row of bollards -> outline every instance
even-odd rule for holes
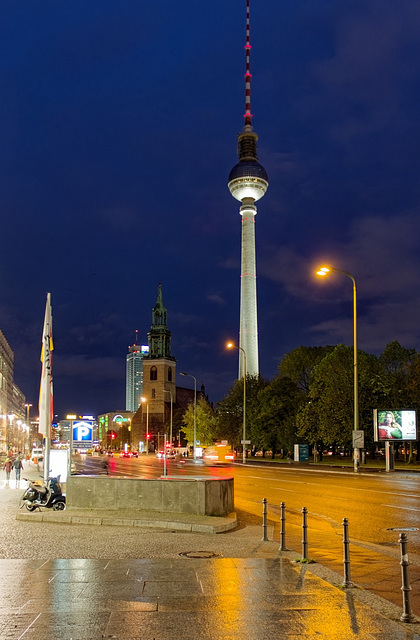
[[[401,549],[401,561],[400,561],[402,576],[403,608],[403,613],[399,620],[403,622],[410,623],[417,621],[411,610],[411,589],[409,577],[409,563],[407,549],[407,537],[406,533],[402,532],[399,537],[399,541]],[[349,588],[354,586],[351,580],[350,571],[350,550],[349,523],[347,518],[343,518],[343,556],[344,576],[342,587]],[[309,560],[308,555],[308,540],[307,507],[302,507],[302,552],[300,562],[306,562]],[[280,542],[279,551],[287,551],[286,542],[286,507],[283,501],[280,506]],[[267,499],[263,498],[263,541],[268,541],[267,526]]]

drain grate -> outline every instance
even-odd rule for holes
[[[394,528],[389,528],[386,530],[391,531],[399,531],[403,532],[408,531],[416,531],[420,530],[416,527],[392,527]]]
[[[177,554],[180,556],[191,558],[209,558],[220,557],[221,554],[215,553],[216,552],[202,551],[190,551],[188,552],[184,552]]]

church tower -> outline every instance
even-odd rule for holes
[[[258,136],[253,130],[251,108],[250,37],[250,0],[246,1],[246,44],[245,103],[244,126],[243,130],[238,136],[238,162],[231,171],[228,180],[228,187],[233,197],[241,202],[240,213],[242,217],[241,270],[240,303],[239,366],[239,379],[247,375],[257,376],[259,372],[258,345],[257,307],[256,274],[255,241],[255,218],[257,211],[255,202],[263,197],[268,187],[268,179],[266,171],[258,161],[257,152],[257,144]],[[243,371],[245,359],[247,371]],[[243,358],[242,349],[247,358]]]
[[[158,433],[168,433],[168,419],[171,403],[176,404],[176,360],[171,354],[171,333],[168,328],[167,321],[167,310],[164,306],[161,283],[159,283],[156,304],[152,311],[152,324],[148,335],[149,353],[143,358],[143,395],[144,401],[142,411],[144,425],[147,418],[147,412],[149,417],[149,427],[148,431],[152,440],[156,440]]]

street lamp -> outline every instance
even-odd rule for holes
[[[184,372],[180,372],[180,375],[193,378],[194,380],[194,435],[193,456],[195,461],[196,459],[196,428],[197,408],[197,392],[196,394],[197,383],[196,378],[192,375]]]
[[[348,272],[337,268],[329,267],[322,267],[317,271],[317,275],[324,276],[331,272],[335,272],[343,274],[349,278],[353,284],[353,320],[354,354],[353,362],[354,376],[354,431],[359,431],[359,414],[358,391],[357,351],[357,297],[356,284],[354,276]],[[359,472],[359,465],[360,453],[358,448],[354,446],[354,472]]]
[[[141,401],[142,403],[146,403],[146,455],[150,454],[149,453],[149,403],[148,403],[146,398],[145,397],[141,397]]]
[[[170,394],[171,400],[170,420],[170,446],[172,450],[172,438],[173,418],[173,395],[171,390],[165,389],[164,388],[164,392],[166,392]]]
[[[246,360],[246,352],[242,347],[234,345],[232,342],[229,342],[226,347],[230,349],[235,348],[243,352],[243,383],[244,381],[243,390],[243,439],[242,437],[243,445],[243,464],[247,463],[246,462],[246,402],[246,377],[247,373]]]
[[[28,443],[29,453],[31,450],[31,426],[29,414],[30,412],[30,407],[32,407],[32,404],[28,403],[24,405],[26,409],[26,422],[28,429],[29,436],[28,439]]]

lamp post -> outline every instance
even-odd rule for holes
[[[13,421],[15,417],[16,416],[12,413],[6,414],[9,421],[6,425],[8,424],[8,429],[6,428],[6,449],[7,453],[9,452],[10,448],[10,441],[9,443],[10,437],[10,433],[12,429]]]
[[[194,441],[193,456],[195,461],[196,459],[196,428],[197,408],[197,395],[196,391],[197,387],[197,383],[196,378],[192,375],[184,372],[180,372],[180,375],[193,378],[194,380]]]
[[[28,428],[29,437],[28,438],[28,444],[29,452],[30,454],[32,447],[31,436],[32,434],[31,429],[30,416],[29,418],[30,408],[33,404],[27,403],[24,405],[26,409],[26,424]]]
[[[170,394],[171,400],[170,420],[170,447],[172,450],[172,439],[173,419],[173,395],[171,390],[165,389],[164,388],[164,392],[166,392]]]
[[[149,403],[148,403],[146,398],[145,397],[141,397],[141,401],[142,403],[146,403],[146,455],[150,454],[149,453]]]
[[[231,341],[227,344],[227,348],[232,349],[230,348],[235,348],[243,352],[243,357],[243,416],[243,464],[247,463],[246,462],[246,442],[245,444],[246,438],[246,377],[247,373],[246,358],[246,352],[242,347],[234,345]]]
[[[348,272],[337,268],[329,267],[322,267],[317,271],[317,275],[324,276],[331,272],[335,272],[343,274],[351,280],[353,284],[353,331],[354,353],[353,361],[354,381],[354,431],[359,431],[359,413],[358,390],[357,350],[357,295],[356,284],[354,276]],[[359,472],[359,465],[360,453],[358,448],[354,446],[354,472]]]

